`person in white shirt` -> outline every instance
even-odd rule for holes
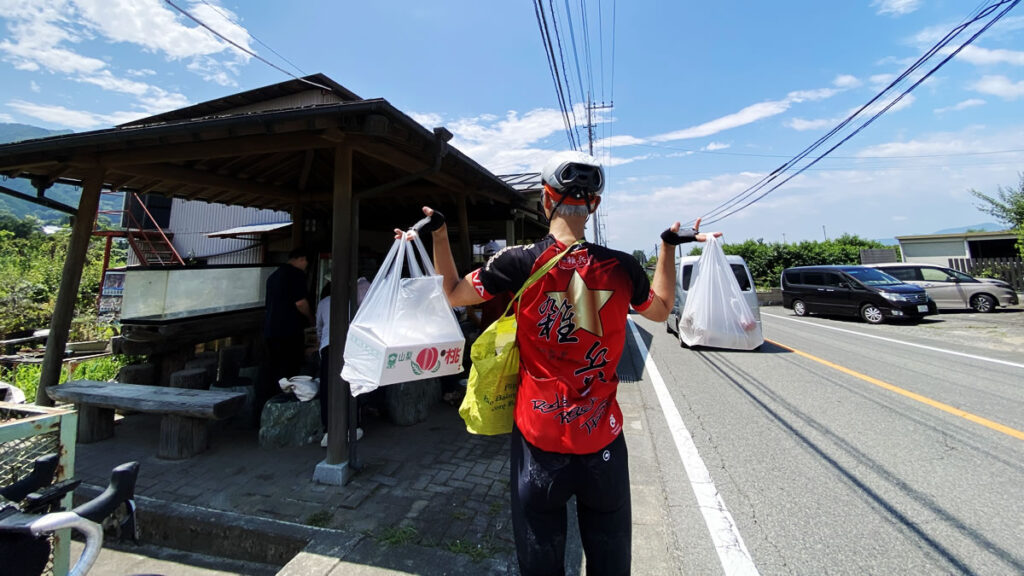
[[[330,360],[329,354],[330,336],[330,298],[331,282],[327,282],[321,292],[316,315],[316,327],[319,345],[320,367],[319,375],[320,379],[319,394],[322,426],[325,432],[321,442],[321,447],[327,447],[328,439],[329,381]],[[357,282],[357,305],[361,302],[370,286],[369,281],[364,277],[360,277]],[[356,440],[361,439],[364,431],[360,428],[356,429]]]

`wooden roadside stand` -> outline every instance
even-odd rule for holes
[[[428,204],[447,213],[460,269],[469,270],[473,245],[500,238],[512,243],[541,237],[547,232],[539,211],[538,196],[491,173],[447,143],[452,135],[445,128],[426,129],[383,99],[363,99],[320,73],[205,102],[107,129],[0,145],[0,176],[30,181],[36,195],[0,185],[0,193],[73,213],[72,231],[43,364],[37,403],[48,407],[54,398],[76,402],[71,390],[97,387],[100,383],[79,382],[57,386],[90,237],[93,233],[102,190],[154,195],[290,212],[294,244],[331,253],[332,303],[330,389],[344,392],[330,394],[329,443],[326,457],[313,474],[318,482],[343,485],[351,475],[356,447],[347,441],[355,427],[347,383],[340,379],[342,357],[356,286],[360,250],[383,250],[392,240],[391,230],[411,224],[421,217],[420,207]],[[182,429],[194,428],[185,437],[196,448],[208,417],[220,408],[176,413],[178,398],[153,396]],[[138,409],[142,401],[121,397],[100,403],[95,392],[89,398],[95,418],[82,418],[95,427],[106,427],[107,413],[118,407]],[[46,196],[46,191],[56,183],[78,186],[82,194],[77,207],[65,206]]]

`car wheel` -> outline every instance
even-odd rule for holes
[[[994,312],[996,305],[995,300],[991,296],[984,294],[978,294],[971,298],[970,304],[973,310],[983,313]]]
[[[805,303],[801,300],[794,300],[792,303],[792,307],[793,311],[796,316],[806,316],[807,312]]]
[[[876,306],[872,304],[865,304],[861,309],[861,316],[866,323],[873,324],[879,324],[883,322],[884,318],[882,311]]]

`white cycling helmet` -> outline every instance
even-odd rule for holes
[[[555,195],[561,203],[576,205],[589,205],[595,195],[601,195],[604,185],[604,178],[603,169],[595,158],[585,153],[578,151],[565,151],[556,154],[550,158],[544,166],[541,175],[545,188],[549,189],[549,193]]]

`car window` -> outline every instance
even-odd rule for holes
[[[922,280],[916,268],[902,267],[887,267],[882,271],[904,282],[918,280]]]
[[[824,278],[823,284],[830,287],[839,287],[839,284],[844,280],[840,274],[832,272],[827,272],[823,274]]]
[[[979,283],[980,281],[969,275],[952,269],[944,268],[943,270],[949,275],[957,278],[961,282],[968,283]]]
[[[844,268],[845,272],[863,284],[870,286],[881,286],[903,284],[900,280],[875,268],[859,267],[853,267],[849,268]]]
[[[949,276],[944,269],[928,268],[921,268],[921,276],[924,281],[933,282],[946,282],[950,281]]]
[[[791,270],[785,270],[784,273],[784,279],[787,284],[801,284],[801,273],[797,271]]]
[[[731,264],[731,267],[741,290],[745,292],[751,290],[751,287],[748,275],[745,267],[741,264]]]
[[[802,274],[803,284],[819,286],[825,285],[824,273],[815,271],[804,271]]]
[[[741,264],[731,264],[732,270],[742,291],[751,291],[751,286],[745,267]],[[683,265],[682,276],[682,281],[681,286],[683,291],[688,291],[693,271],[693,265]],[[790,277],[789,282],[793,281]]]

